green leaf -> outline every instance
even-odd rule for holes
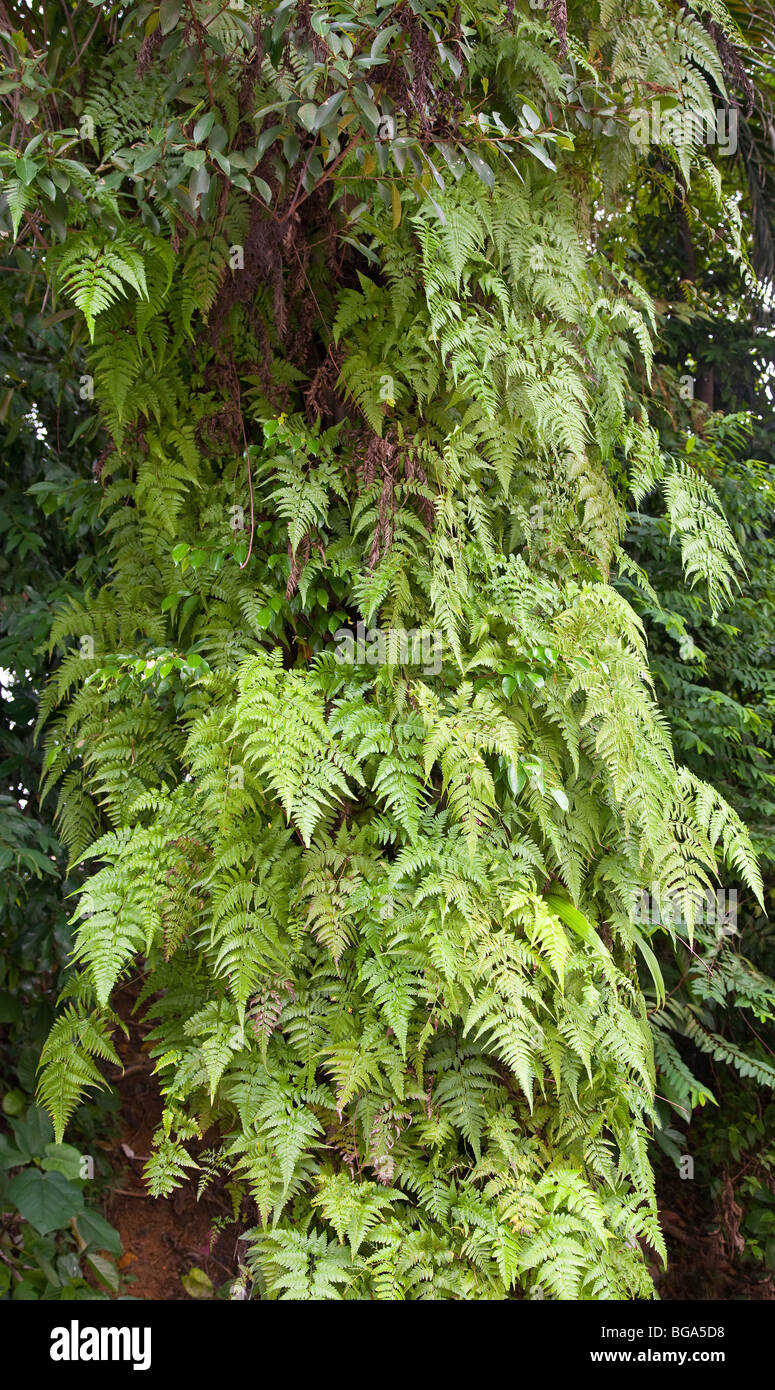
[[[24,1093],[16,1088],[9,1091],[4,1095],[2,1105],[3,1113],[10,1116],[19,1116],[26,1107],[27,1099]],[[9,1001],[3,1010],[3,1022],[18,1021],[21,1015],[21,1011],[18,1007],[18,1000],[11,1000],[9,995]],[[17,1006],[17,1013],[13,1011],[12,1006],[15,1002]]]
[[[317,109],[312,127],[313,131],[318,131],[323,127],[337,114],[347,92],[344,89],[335,93],[331,96]]]
[[[104,1251],[118,1257],[123,1253],[123,1244],[119,1232],[99,1213],[91,1209],[87,1209],[76,1218],[76,1225],[79,1235],[86,1245],[100,1251]]]
[[[31,158],[22,157],[16,160],[15,174],[25,185],[29,185],[34,179],[38,171],[39,167]]]
[[[315,127],[315,121],[318,109],[314,103],[306,103],[299,107],[297,114],[297,118],[302,125],[307,131],[312,131]]]
[[[162,152],[160,147],[156,146],[139,151],[135,158],[133,166],[133,174],[138,175],[145,172],[159,161]]]
[[[556,171],[556,166],[541,143],[534,140],[525,140],[525,147],[539,159],[539,161],[552,171]]]
[[[507,773],[509,784],[512,791],[515,796],[519,796],[527,781],[527,775],[524,768],[513,763],[509,763]]]
[[[636,946],[641,953],[652,978],[655,988],[658,1008],[665,1002],[665,987],[661,969],[656,957],[649,944],[641,934],[637,933],[635,937]]]
[[[214,111],[210,111],[202,115],[196,123],[193,130],[193,139],[198,144],[208,136],[213,127],[216,118]]]
[[[198,206],[199,200],[206,195],[210,186],[210,172],[204,166],[193,170],[189,181],[188,188],[189,197],[194,207]]]
[[[109,1287],[114,1293],[118,1292],[120,1283],[119,1274],[114,1263],[102,1255],[92,1252],[87,1252],[85,1256],[86,1262],[101,1281]]]
[[[453,145],[446,141],[435,141],[435,146],[441,153],[446,163],[456,180],[460,179],[465,171],[465,163],[456,150]]]
[[[197,1267],[193,1267],[181,1278],[181,1282],[186,1292],[192,1298],[199,1300],[211,1299],[215,1295],[211,1279],[204,1271]]]
[[[556,787],[550,788],[550,793],[562,810],[567,813],[571,807],[567,796],[563,789]]]
[[[382,118],[381,112],[369,96],[362,84],[356,84],[352,90],[352,95],[356,104],[365,118],[371,134],[376,133]]]
[[[58,1172],[71,1181],[79,1181],[81,1177],[82,1155],[74,1146],[62,1143],[61,1144],[51,1143],[46,1146],[46,1155],[41,1162],[41,1168],[45,1171]]]
[[[159,11],[160,19],[159,23],[162,34],[167,36],[177,24],[179,20],[183,6],[182,0],[161,0]]]
[[[37,1105],[32,1105],[24,1118],[12,1121],[12,1127],[16,1144],[27,1159],[38,1158],[45,1154],[47,1145],[51,1143],[54,1137],[51,1121],[45,1111]]]
[[[492,169],[477,153],[463,145],[463,151],[471,166],[477,175],[491,191],[494,187],[494,175]]]
[[[400,24],[390,24],[379,31],[373,42],[370,53],[370,57],[373,61],[381,56],[392,38],[396,35],[402,32]]]
[[[262,132],[258,138],[256,146],[257,159],[260,160],[269,147],[283,131],[283,125],[275,125]]]
[[[295,163],[298,157],[300,146],[299,136],[294,132],[290,132],[285,138],[283,145],[283,153],[286,163],[292,167]]]
[[[28,1161],[27,1157],[23,1154],[7,1135],[0,1134],[0,1170],[5,1171],[13,1167],[21,1166]]]
[[[55,202],[57,195],[57,189],[51,180],[43,174],[38,176],[37,183],[38,187],[45,196],[49,198],[52,203]]]
[[[610,960],[610,956],[596,930],[583,914],[569,901],[554,894],[550,894],[545,897],[546,904],[587,944],[608,964]]]
[[[22,1217],[42,1235],[64,1228],[74,1216],[83,1210],[83,1193],[58,1172],[42,1172],[36,1167],[30,1167],[9,1182],[7,1192],[9,1200],[15,1205]]]
[[[525,100],[522,105],[521,111],[527,125],[533,132],[541,127],[541,117],[537,110],[532,103]]]

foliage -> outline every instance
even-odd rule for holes
[[[115,1260],[124,1251],[118,1233],[99,1213],[85,1204],[84,1191],[90,1174],[88,1159],[75,1146],[55,1142],[50,1119],[36,1106],[18,1110],[16,1096],[24,1104],[21,1093],[7,1093],[3,1109],[15,1117],[10,1120],[11,1134],[0,1133],[0,1298],[19,1300],[76,1300],[105,1298],[119,1290],[119,1274]]]
[[[766,298],[717,243],[701,214],[677,229],[664,194],[633,199],[640,280],[661,301],[664,324],[651,409],[663,449],[690,458],[716,491],[746,564],[739,593],[729,595],[715,614],[702,589],[684,586],[680,555],[654,491],[642,493],[627,528],[627,549],[639,568],[622,569],[617,583],[645,620],[657,692],[681,760],[698,776],[713,781],[745,819],[761,857],[767,907],[773,900],[772,560],[772,406],[768,384],[768,314]],[[762,909],[733,873],[725,881],[725,901],[690,941],[681,927],[671,948],[656,924],[650,929],[666,983],[666,1004],[647,986],[658,1073],[659,1144],[679,1163],[686,1149],[717,1207],[732,1253],[772,1261],[766,1237],[772,1200],[767,1167],[769,1098],[775,1077],[772,1069],[775,955]],[[733,168],[728,183],[731,197],[740,172]]]
[[[69,895],[77,888],[77,876],[67,879],[65,854],[38,791],[42,759],[32,737],[37,705],[51,667],[45,648],[54,605],[76,592],[93,563],[92,528],[97,527],[98,502],[89,479],[88,440],[95,427],[79,396],[77,359],[71,362],[72,377],[59,375],[69,356],[69,328],[50,311],[30,314],[18,266],[5,259],[0,284],[3,324],[0,353],[4,383],[0,433],[3,442],[2,511],[3,556],[0,560],[0,680],[2,687],[0,750],[4,789],[0,799],[0,926],[0,1081],[5,1132],[0,1137],[0,1297],[16,1299],[108,1297],[119,1285],[113,1256],[122,1253],[117,1234],[83,1196],[100,1188],[107,1168],[98,1146],[110,1122],[110,1103],[82,1108],[72,1144],[55,1145],[50,1121],[31,1103],[41,1047],[53,1023],[57,996],[72,944]],[[98,1154],[85,1169],[96,1182],[87,1182],[77,1145]],[[68,493],[68,516],[58,513],[56,498]]]
[[[77,54],[28,13],[3,38],[15,90],[5,153],[8,233],[22,239],[29,291],[74,309],[72,347],[83,349],[106,446],[97,465],[105,569],[60,603],[49,641],[64,654],[41,702],[47,797],[57,788],[57,828],[87,875],[76,906],[75,964],[43,1053],[40,1099],[62,1131],[113,1049],[113,990],[141,963],[164,1113],[146,1175],[154,1194],[223,1170],[258,1213],[247,1258],[261,1298],[610,1298],[650,1296],[645,1246],[663,1255],[648,1148],[655,1111],[653,1036],[635,966],[642,957],[661,992],[660,968],[632,910],[641,888],[680,902],[691,933],[695,900],[726,862],[758,899],[762,878],[744,822],[714,786],[678,762],[653,689],[640,615],[609,579],[621,567],[628,500],[661,481],[670,530],[680,538],[684,587],[702,586],[715,613],[740,582],[740,551],[701,466],[662,449],[647,419],[657,314],[646,288],[594,242],[596,213],[648,163],[629,136],[644,91],[700,117],[728,99],[719,47],[702,17],[673,3],[517,12],[515,6],[216,5],[174,2],[101,8]],[[739,257],[738,224],[709,157],[692,141],[665,146],[659,180],[714,202],[731,254]],[[379,632],[432,630],[442,655],[433,670],[378,642]],[[369,626],[364,660],[340,661],[333,638],[360,621]],[[737,34],[721,4],[707,12],[728,44]],[[219,1138],[203,1157],[197,1143],[214,1125]],[[72,67],[81,69],[75,98],[63,96]]]
[[[0,1044],[3,1074],[13,1071],[24,1088],[33,1089],[39,1046],[53,1020],[57,972],[62,969],[71,943],[66,896],[76,885],[65,881],[66,856],[53,831],[50,814],[39,803],[41,757],[32,737],[38,702],[52,665],[46,654],[46,642],[55,605],[74,592],[91,565],[90,529],[97,520],[98,501],[83,474],[84,426],[93,427],[72,384],[63,386],[58,367],[68,356],[68,333],[61,322],[50,323],[45,315],[27,313],[22,275],[6,260],[0,280],[3,320],[0,357],[5,389],[0,433],[3,442],[2,517],[3,554],[0,560],[0,764],[3,780],[0,827],[0,914],[3,948],[0,958],[0,1022],[5,1036]],[[69,517],[55,516],[57,495],[69,493]]]

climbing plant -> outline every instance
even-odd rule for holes
[[[767,909],[772,901],[772,560],[772,405],[770,397],[771,316],[767,288],[730,256],[700,208],[677,219],[671,193],[663,188],[657,197],[639,190],[630,202],[634,230],[626,246],[621,236],[614,251],[636,265],[639,278],[660,303],[660,338],[649,410],[666,452],[686,457],[713,483],[747,565],[741,589],[714,612],[701,585],[689,590],[683,581],[679,536],[672,530],[655,489],[640,499],[628,522],[626,548],[648,575],[648,587],[624,573],[618,582],[645,621],[659,702],[669,722],[678,756],[700,777],[712,779],[745,819],[761,858]],[[668,991],[664,1006],[647,986],[658,1073],[658,1141],[714,1200],[729,1252],[772,1266],[772,1201],[767,1111],[774,1078],[772,1067],[774,1001],[772,932],[761,906],[732,872],[712,912],[690,941],[665,937],[653,912],[650,927]],[[750,171],[740,160],[722,166],[729,196],[738,197]],[[756,229],[756,205],[745,213],[747,231]],[[756,101],[768,105],[766,88]]]
[[[84,6],[1,10],[6,245],[31,299],[66,315],[95,425],[92,472],[106,569],[56,605],[49,642],[61,658],[40,706],[46,797],[56,798],[58,830],[85,878],[75,911],[74,970],[43,1051],[39,1094],[60,1138],[82,1095],[116,1062],[114,989],[139,971],[164,1111],[146,1173],[153,1194],[226,1174],[250,1225],[244,1275],[260,1298],[618,1298],[650,1295],[649,1254],[663,1255],[648,1148],[656,1114],[652,1036],[638,966],[663,998],[660,966],[633,909],[642,889],[679,903],[690,939],[698,901],[727,864],[758,898],[762,883],[748,831],[719,790],[677,759],[653,686],[641,618],[611,576],[648,580],[622,547],[629,507],[658,487],[682,556],[682,585],[701,586],[716,613],[740,585],[742,557],[714,486],[692,459],[664,449],[647,412],[658,318],[646,286],[601,243],[626,189],[645,176],[711,208],[731,255],[740,259],[739,215],[702,140],[709,122],[730,113],[739,32],[722,5],[580,5],[266,4],[167,1]],[[660,160],[644,146],[644,111]]]

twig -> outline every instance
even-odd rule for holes
[[[121,1072],[115,1075],[112,1079],[114,1083],[136,1074],[143,1072],[149,1072],[151,1069],[150,1063],[137,1063],[125,1069]]]
[[[238,376],[235,368],[235,375],[237,383],[238,407],[248,472],[251,520],[251,526],[249,546],[245,559],[239,566],[240,570],[247,565],[251,555],[255,532],[254,493],[253,492],[252,471],[249,453],[249,449],[241,403],[241,393]]]
[[[7,1266],[16,1279],[21,1282],[23,1275],[17,1270],[12,1262],[1,1249],[0,1252],[0,1258]]]
[[[211,107],[215,107],[215,100],[207,61],[201,34],[201,25],[194,10],[192,0],[187,0],[187,6],[190,13],[196,39],[198,45],[210,101]]]

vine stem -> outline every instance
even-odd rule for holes
[[[245,429],[244,418],[241,403],[241,393],[237,376],[238,406],[246,460],[248,471],[250,502],[251,525],[249,546],[245,559],[240,565],[240,569],[246,567],[251,556],[255,532],[254,493],[252,479],[252,471],[249,453],[249,447]]]
[[[193,7],[192,0],[187,0],[187,7],[191,15],[192,24],[200,54],[211,107],[215,107],[215,101],[210,74],[201,34],[201,25]]]

